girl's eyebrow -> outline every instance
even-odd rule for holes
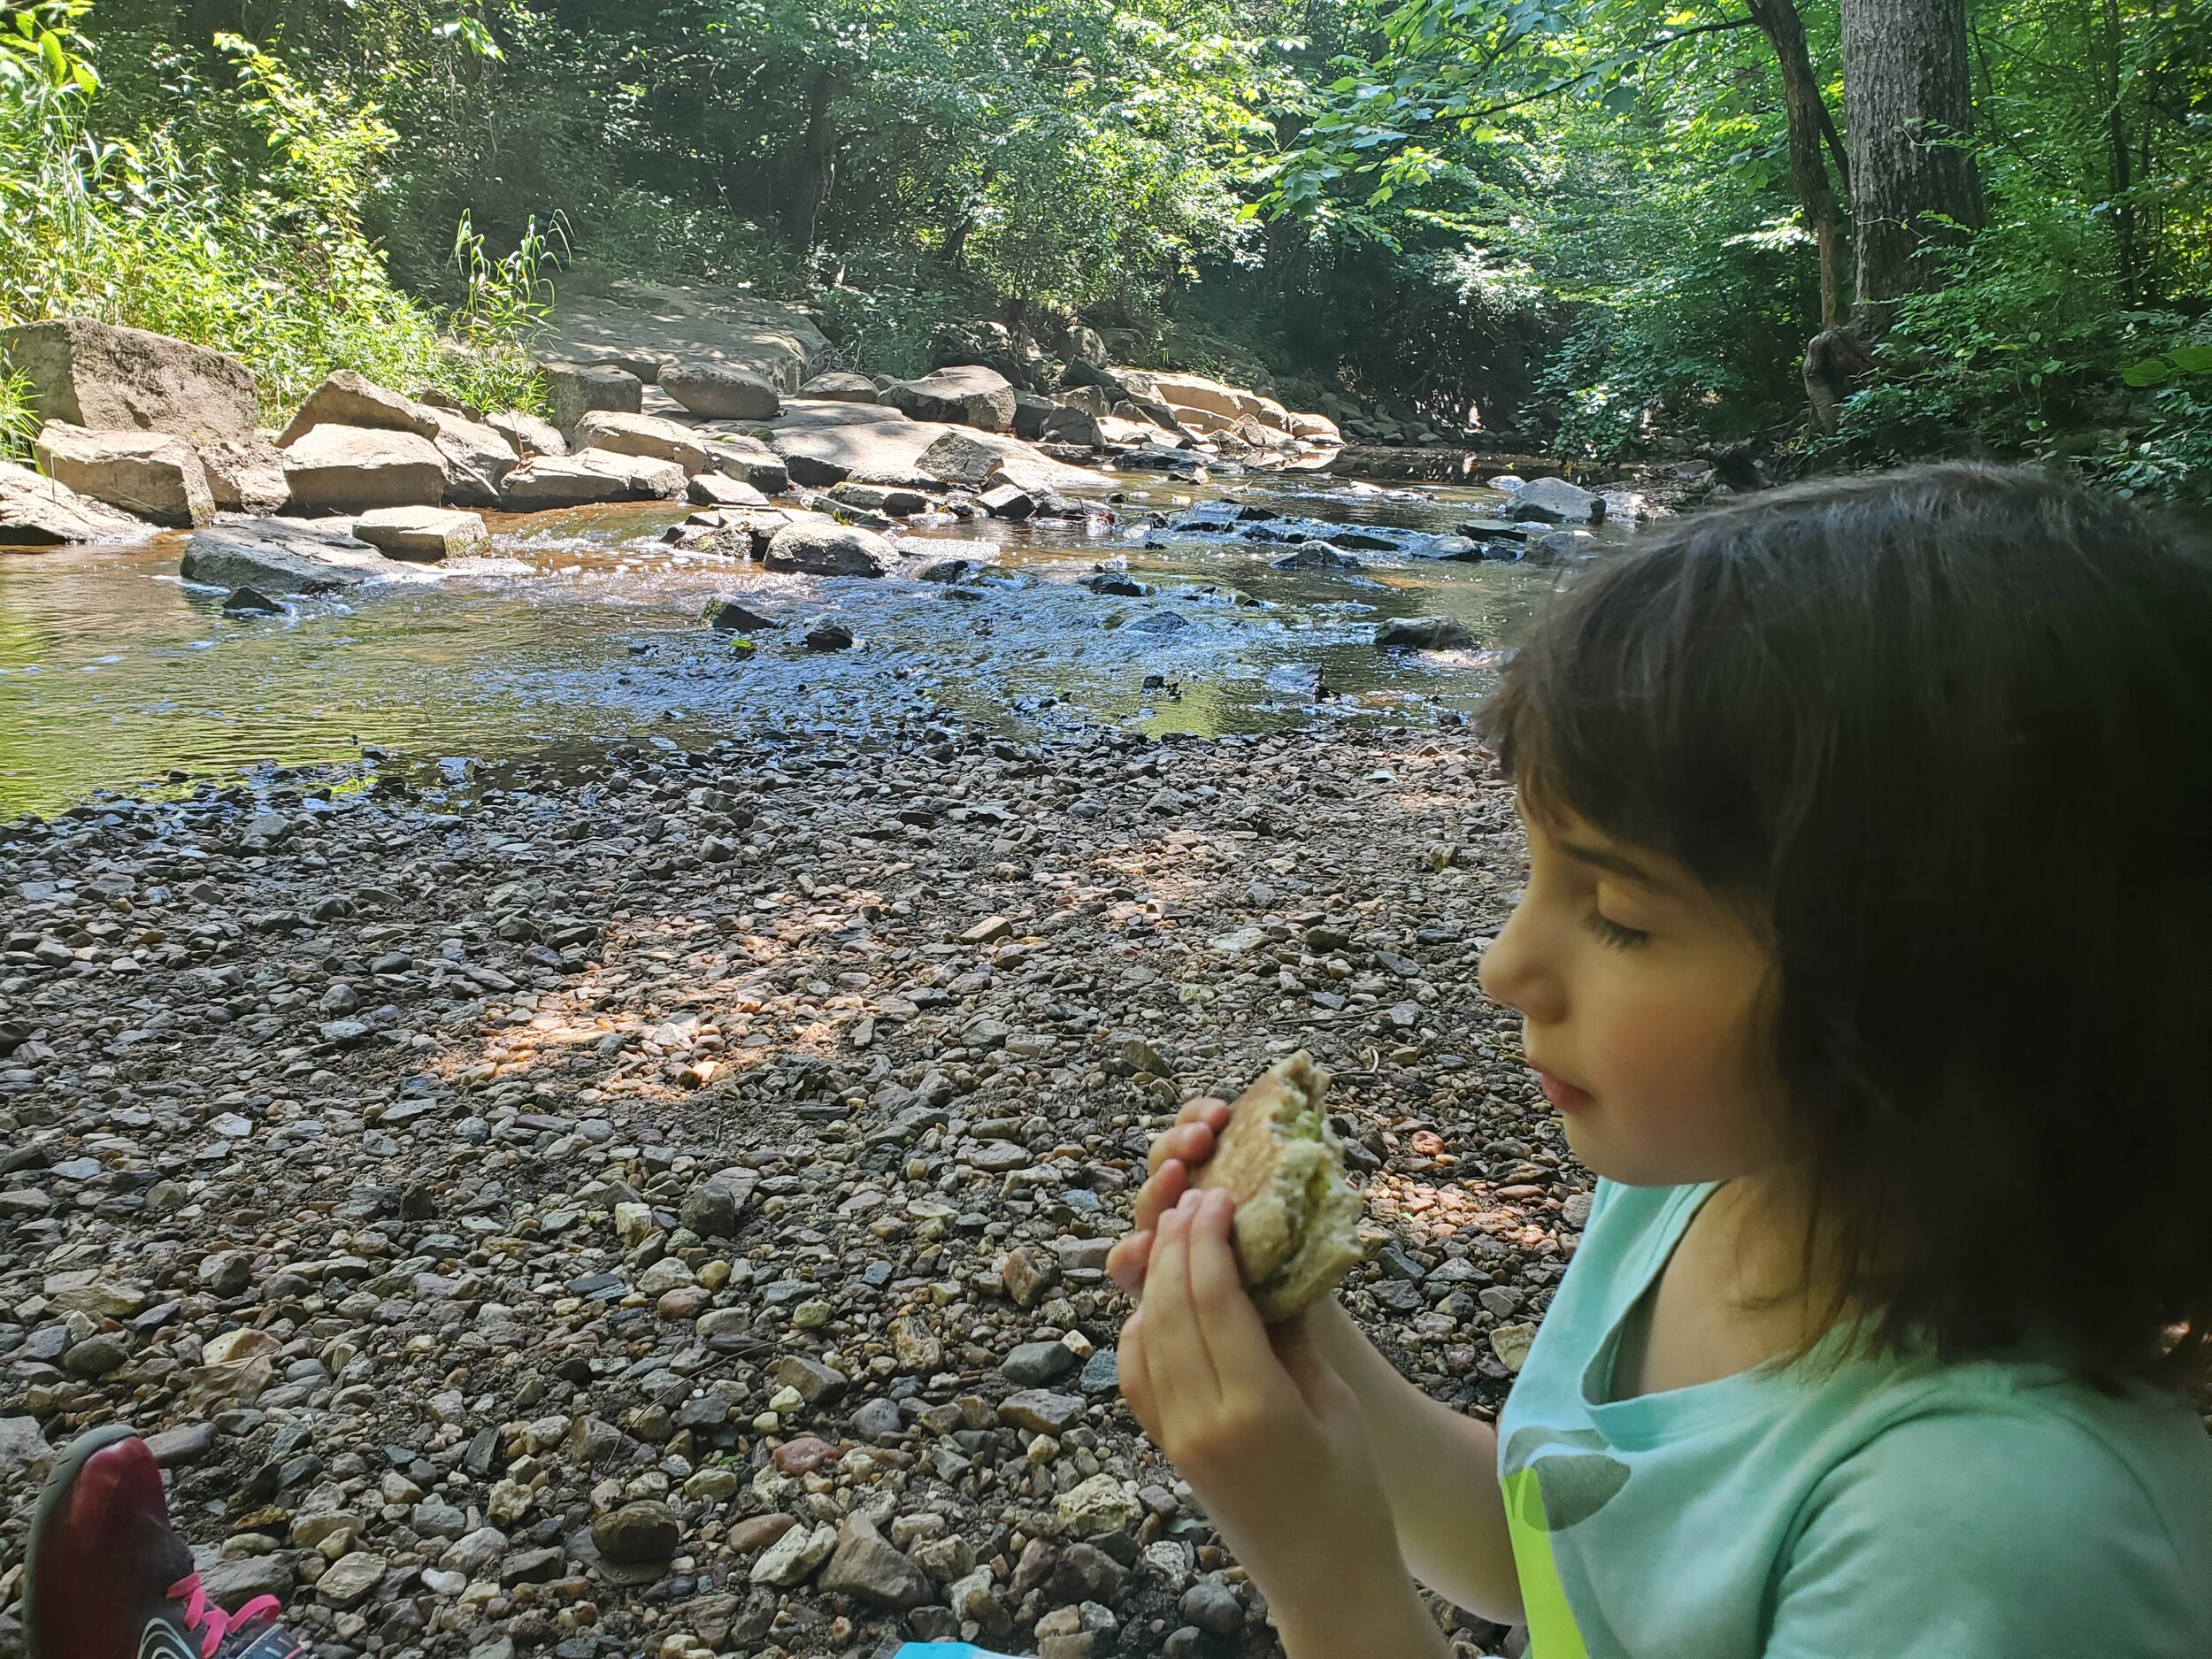
[[[1657,893],[1672,891],[1669,884],[1625,855],[1584,842],[1563,840],[1556,843],[1562,851],[1579,863],[1610,872]]]

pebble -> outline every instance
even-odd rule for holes
[[[1102,1272],[1156,1133],[1191,1094],[1228,1091],[1301,1045],[1329,1064],[1381,1248],[1346,1283],[1345,1302],[1403,1371],[1462,1409],[1494,1409],[1587,1217],[1588,1188],[1518,1060],[1516,1030],[1473,982],[1521,871],[1509,792],[1463,733],[1363,732],[1161,742],[1116,732],[1020,741],[944,718],[853,738],[801,732],[697,752],[640,741],[563,772],[461,767],[436,804],[365,777],[262,773],[176,801],[103,796],[88,813],[0,826],[0,1550],[14,1560],[51,1448],[89,1423],[127,1419],[155,1438],[180,1528],[219,1570],[273,1586],[310,1647],[488,1659],[560,1653],[872,1652],[895,1632],[1034,1653],[1136,1651],[1261,1654],[1210,1532],[1118,1401],[1113,1344],[1126,1306]]]

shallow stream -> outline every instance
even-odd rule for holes
[[[943,708],[1017,732],[1086,721],[1202,733],[1340,718],[1432,722],[1472,707],[1555,575],[1550,569],[1508,562],[1459,563],[1364,551],[1359,571],[1276,571],[1283,545],[1146,529],[1143,518],[1224,499],[1317,519],[1439,532],[1493,513],[1506,498],[1489,489],[1366,485],[1313,475],[1256,475],[1202,487],[1125,474],[1101,478],[1125,522],[1102,533],[1065,525],[958,524],[907,534],[993,546],[945,548],[1001,568],[958,586],[918,579],[925,557],[879,580],[775,576],[746,561],[675,550],[659,536],[691,510],[665,503],[493,520],[495,557],[443,578],[299,603],[283,618],[234,618],[177,579],[181,535],[142,545],[0,555],[0,818],[64,807],[97,788],[359,758],[366,747],[457,775],[467,767],[568,741],[658,737],[692,748],[749,724],[865,726]],[[1486,649],[1467,653],[1383,653],[1369,643],[1379,619],[1444,614],[1468,624]],[[704,602],[724,593],[786,625],[744,647],[702,625]],[[857,647],[836,654],[805,650],[801,637],[821,618],[849,627]],[[1115,598],[1080,584],[1122,564],[1148,595]]]

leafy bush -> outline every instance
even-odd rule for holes
[[[0,41],[0,326],[77,314],[186,338],[238,357],[257,373],[266,414],[276,418],[332,370],[349,367],[403,390],[434,386],[479,403],[537,404],[537,373],[521,347],[543,311],[541,242],[504,263],[477,256],[465,278],[458,342],[442,336],[440,316],[393,287],[380,255],[362,229],[361,209],[378,162],[396,140],[373,108],[331,89],[308,88],[273,57],[236,36],[219,37],[235,75],[234,114],[257,134],[265,154],[250,172],[235,157],[212,151],[188,157],[165,129],[129,142],[103,142],[89,123],[100,82],[75,27],[87,0],[55,0],[12,15]]]

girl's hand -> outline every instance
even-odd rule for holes
[[[1316,1351],[1302,1317],[1266,1327],[1241,1286],[1229,1237],[1234,1203],[1223,1191],[1185,1194],[1172,1209],[1156,1211],[1142,1305],[1124,1326],[1118,1352],[1122,1390],[1146,1432],[1195,1490],[1233,1552],[1266,1595],[1288,1646],[1291,1631],[1356,1632],[1361,1617],[1401,1614],[1412,1591],[1364,1419],[1354,1394]]]
[[[1212,1156],[1217,1137],[1229,1120],[1230,1104],[1217,1098],[1200,1097],[1185,1103],[1174,1125],[1154,1141],[1148,1155],[1148,1179],[1136,1199],[1133,1229],[1117,1242],[1108,1258],[1107,1270],[1114,1282],[1133,1296],[1142,1287],[1157,1221],[1164,1212],[1173,1208],[1187,1189],[1191,1171]]]

